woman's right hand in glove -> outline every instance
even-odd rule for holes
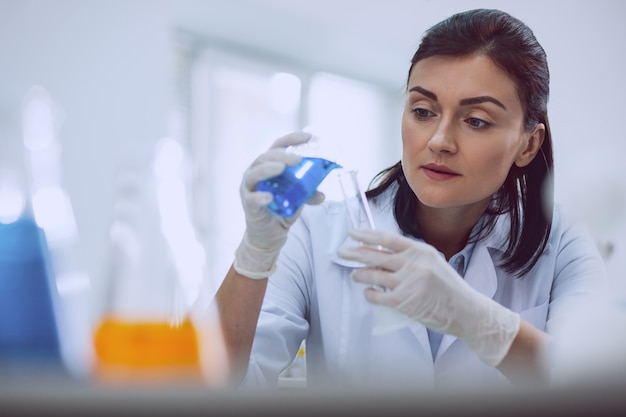
[[[303,132],[293,132],[278,139],[272,144],[268,151],[257,157],[244,173],[240,188],[240,195],[245,215],[246,229],[242,240],[235,253],[234,269],[241,275],[254,279],[266,278],[274,272],[279,252],[286,241],[289,228],[296,220],[302,209],[289,218],[284,218],[271,212],[266,206],[273,200],[272,193],[256,191],[257,184],[262,180],[273,177],[282,173],[286,166],[297,164],[302,157],[286,151],[287,147],[305,143],[311,138],[311,134]],[[317,191],[307,204],[320,204],[324,199],[324,194]]]

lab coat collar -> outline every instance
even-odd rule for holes
[[[464,277],[465,280],[473,289],[492,299],[496,292],[498,282],[496,268],[496,259],[500,258],[503,253],[503,246],[506,242],[506,233],[508,233],[508,218],[500,216],[491,234],[482,240],[478,241],[475,246]],[[435,360],[437,360],[452,344],[458,338],[449,334],[444,334],[441,341]]]
[[[474,250],[465,274],[465,281],[473,288],[487,297],[492,298],[496,292],[497,286],[497,278],[495,265],[488,246],[483,242],[478,242]],[[444,334],[441,341],[435,360],[441,356],[452,344],[458,338],[449,334]],[[429,344],[428,339],[425,343]]]
[[[490,298],[494,297],[497,287],[497,278],[495,264],[490,247],[486,244],[482,244],[478,242],[475,247],[467,268],[464,279],[470,286],[479,292]]]

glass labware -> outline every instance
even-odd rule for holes
[[[94,379],[100,383],[201,384],[206,382],[203,368],[201,346],[201,332],[192,312],[192,303],[186,295],[183,286],[184,275],[177,267],[174,246],[183,242],[173,241],[163,230],[164,224],[173,219],[165,218],[159,195],[165,185],[150,171],[150,161],[141,161],[152,153],[143,147],[139,147],[128,152],[118,176],[116,205],[109,233],[108,282],[109,286],[102,313],[93,335],[95,355]]]
[[[374,221],[366,195],[359,184],[357,171],[350,169],[341,169],[338,174],[340,184],[344,197],[344,201],[348,218],[353,229],[375,229]],[[386,289],[381,286],[373,286],[374,290],[385,291]],[[377,249],[382,250],[382,247],[377,247]]]
[[[356,170],[343,169],[339,171],[338,176],[346,207],[349,220],[353,229],[365,228],[374,229],[374,222],[366,196],[359,184]]]
[[[287,151],[303,157],[297,165],[287,166],[281,174],[259,182],[257,186],[257,191],[264,191],[272,193],[273,201],[267,206],[269,210],[283,217],[291,217],[313,196],[319,186],[331,171],[342,167],[336,162],[337,154],[337,147],[329,143],[322,141],[314,135],[309,141],[303,144],[287,148]]]
[[[375,229],[374,221],[366,194],[359,185],[357,170],[339,170],[338,176],[344,198],[348,220],[352,229]],[[376,335],[382,334],[410,324],[412,320],[392,307],[378,304],[373,306],[375,313],[375,322],[371,332]],[[384,293],[390,289],[379,285],[374,285],[370,288]],[[386,249],[381,246],[376,246],[375,249],[385,251]],[[358,268],[366,265],[354,265]]]

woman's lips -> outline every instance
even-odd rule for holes
[[[457,173],[443,165],[432,164],[423,165],[422,168],[426,176],[432,180],[441,181],[450,180],[461,175]]]

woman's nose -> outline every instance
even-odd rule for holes
[[[442,122],[438,126],[428,143],[429,148],[434,152],[439,153],[456,153],[457,149],[456,134],[453,127],[450,123]]]

